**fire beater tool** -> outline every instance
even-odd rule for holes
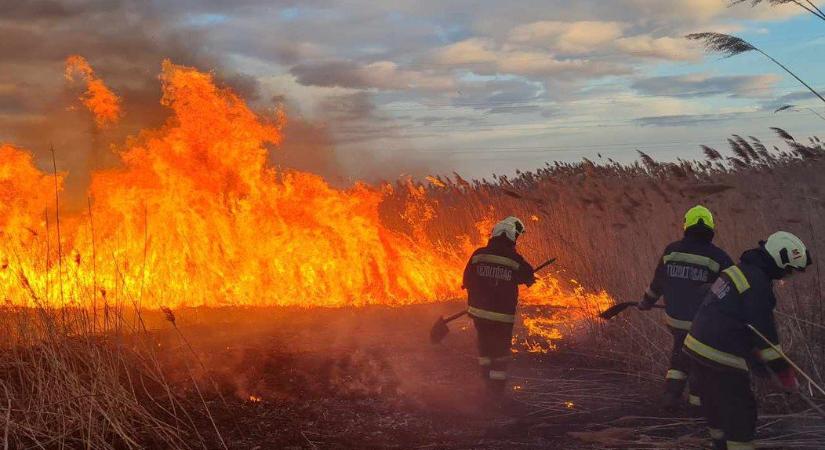
[[[765,342],[774,350],[800,374],[809,382],[809,391],[813,385],[822,393],[822,388],[817,384],[788,357],[779,347],[775,345],[752,325],[747,324],[747,327]],[[814,400],[800,389],[795,391],[803,401],[815,411],[825,420],[825,411],[818,405],[814,401]],[[770,375],[775,384],[779,387],[784,389],[783,384],[779,377],[767,364],[765,367]],[[788,391],[788,396],[792,393]],[[810,394],[813,394],[812,389]]]
[[[466,310],[462,311],[447,317],[439,317],[439,318],[432,327],[430,331],[430,339],[433,344],[438,344],[446,337],[449,332],[448,324],[451,322],[460,318],[467,314]],[[552,258],[534,268],[534,273],[552,264],[556,261],[556,258]]]
[[[608,320],[616,316],[624,311],[630,307],[634,306],[638,306],[639,302],[623,302],[615,305],[609,308],[600,314],[599,315],[600,319]],[[665,309],[664,305],[653,305],[653,308]]]
[[[825,419],[825,411],[818,405],[815,402],[811,397],[802,391],[801,387],[794,392],[813,410],[820,415],[821,418]],[[772,380],[780,389],[785,390],[784,386],[778,375],[769,367],[765,365],[765,368],[769,374]],[[790,396],[793,392],[786,392],[786,395]]]
[[[747,323],[747,327],[762,340],[770,346],[770,348],[777,352],[789,365],[793,367],[795,371],[808,381],[809,385],[815,387],[821,394],[825,395],[825,390],[820,386],[804,371],[793,361],[787,356],[781,348],[770,341],[766,336],[753,326]],[[818,407],[814,407],[818,412],[822,414],[822,410]],[[825,414],[822,415],[825,419]]]

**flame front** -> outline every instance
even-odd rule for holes
[[[120,99],[106,86],[104,82],[95,75],[94,71],[84,57],[77,55],[71,55],[66,61],[65,77],[70,81],[74,81],[75,75],[79,75],[86,82],[86,90],[84,94],[80,99],[84,104],[93,114],[96,122],[99,127],[105,127],[113,124],[118,121],[122,114],[120,107]]]
[[[55,193],[63,184],[62,174],[47,175],[34,168],[30,154],[11,146],[0,146],[0,296],[14,305],[87,306],[125,300],[143,307],[217,306],[232,305],[327,306],[398,305],[461,298],[460,278],[469,246],[480,243],[473,229],[451,249],[431,242],[420,225],[409,234],[391,230],[382,223],[379,210],[387,189],[360,184],[346,190],[333,189],[319,176],[295,171],[277,171],[267,163],[268,147],[279,143],[285,118],[277,113],[268,119],[255,115],[236,94],[215,85],[211,75],[165,61],[160,78],[163,90],[162,103],[173,112],[165,125],[132,138],[119,152],[122,162],[118,168],[92,173],[88,211],[55,217]],[[69,71],[81,73],[89,84],[86,102],[99,123],[109,123],[120,116],[119,102],[81,57],[69,60]],[[581,301],[583,293],[562,294],[554,277],[545,277],[527,298],[547,303]],[[425,191],[409,185],[413,199],[401,216],[412,224],[432,219],[433,210],[427,206]],[[491,218],[478,224],[484,235],[489,229]],[[108,92],[107,96],[92,88],[93,83]]]
[[[267,164],[267,144],[278,144],[283,117],[263,122],[232,92],[216,87],[210,75],[166,62],[162,70],[163,103],[174,112],[163,128],[144,132],[121,150],[121,168],[93,173],[90,191],[91,206],[86,214],[63,218],[62,264],[57,264],[55,229],[48,233],[43,218],[48,205],[50,178],[33,169],[29,155],[7,146],[0,166],[4,203],[4,235],[2,254],[7,261],[18,254],[27,264],[12,263],[3,280],[6,297],[15,304],[88,302],[106,293],[121,292],[144,306],[264,305],[347,306],[379,303],[397,305],[456,296],[459,259],[382,226],[378,207],[384,195],[380,190],[362,184],[348,190],[334,190],[321,177],[301,172],[277,172]],[[26,253],[9,246],[9,242],[37,240]],[[22,277],[29,281],[37,298],[33,299],[28,289],[14,289]],[[51,238],[51,249],[46,256],[47,235]]]

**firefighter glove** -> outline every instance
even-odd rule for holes
[[[780,372],[779,372],[778,376],[784,389],[788,391],[795,391],[799,389],[799,382],[796,376],[795,370],[791,367],[788,368]]]

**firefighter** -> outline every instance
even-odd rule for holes
[[[695,318],[683,349],[692,361],[691,380],[698,389],[703,401],[703,408],[715,449],[752,449],[757,416],[756,400],[751,389],[750,368],[776,373],[786,389],[794,389],[799,386],[793,369],[779,354],[748,327],[752,326],[778,347],[779,341],[773,313],[776,302],[773,290],[773,280],[786,278],[795,272],[802,271],[813,262],[803,242],[791,233],[779,231],[755,248],[744,252],[738,264],[725,270],[712,286]]]
[[[473,253],[465,268],[463,278],[463,286],[468,292],[468,312],[474,322],[478,338],[479,363],[482,376],[486,383],[490,394],[494,397],[499,397],[504,393],[507,377],[507,367],[511,359],[511,343],[518,299],[518,286],[522,284],[529,286],[535,282],[533,267],[516,251],[516,243],[519,236],[525,232],[524,224],[517,217],[508,217],[495,225],[486,246],[478,249]]]
[[[691,322],[705,295],[708,285],[716,280],[721,270],[733,265],[733,261],[726,252],[716,246],[712,242],[715,232],[715,222],[712,214],[705,206],[697,205],[686,212],[683,238],[668,245],[658,263],[653,280],[638,307],[641,310],[650,310],[660,297],[664,295],[667,326],[673,336],[673,343],[669,366],[665,379],[665,391],[662,404],[666,409],[671,410],[679,406],[687,384],[690,365],[689,359],[682,351],[682,345],[691,326]],[[693,392],[688,392],[689,404],[697,408],[702,400]]]

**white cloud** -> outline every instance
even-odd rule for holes
[[[522,49],[511,45],[498,46],[490,39],[469,39],[436,50],[432,58],[439,64],[449,66],[470,68],[475,73],[488,75],[499,73],[539,78],[556,76],[564,78],[575,77],[599,77],[609,75],[629,74],[632,70],[627,66],[605,61],[599,61],[586,58],[559,58],[555,55],[546,51]]]
[[[539,21],[515,27],[509,34],[509,42],[532,45],[547,48],[565,54],[587,53],[602,47],[613,40],[622,36],[625,24],[614,22],[586,21],[569,22],[549,21]]]
[[[492,48],[494,44],[491,39],[481,38],[470,38],[444,47],[436,51],[434,57],[435,61],[440,64],[451,65],[462,65],[488,63],[494,63],[498,55]]]
[[[325,61],[318,63],[303,64],[292,67],[291,72],[300,84],[311,86],[352,88],[358,89],[401,90],[415,90],[442,91],[454,89],[456,84],[453,77],[419,71],[402,69],[396,63],[389,61],[379,61],[362,65],[353,61]]]
[[[380,89],[399,90],[425,90],[438,91],[451,90],[455,88],[456,84],[452,77],[429,74],[421,71],[407,70],[401,69],[396,63],[389,61],[380,61],[368,64],[362,68],[361,73],[365,81],[369,85]]]
[[[608,62],[585,59],[556,59],[551,55],[535,52],[518,51],[514,52],[504,52],[499,55],[496,66],[500,72],[531,76],[546,77],[550,76],[567,77],[577,77],[582,76],[590,78],[611,75],[619,75],[628,74],[633,70],[629,67]]]
[[[650,34],[627,35],[625,31],[629,28],[628,24],[619,22],[587,21],[564,22],[554,21],[539,21],[515,27],[509,34],[507,42],[513,46],[526,45],[543,48],[556,54],[565,55],[611,54],[622,53],[632,56],[642,58],[684,61],[694,61],[702,58],[701,48],[695,43],[688,41],[681,36],[675,37],[666,36],[656,37]]]
[[[697,22],[704,22],[719,16],[728,10],[728,2],[724,0],[669,0],[665,1],[659,0],[625,0],[626,5],[639,14],[639,17],[662,19],[674,21]]]
[[[615,47],[617,51],[636,57],[680,61],[697,61],[701,59],[703,55],[701,49],[695,44],[683,38],[679,38],[665,37],[655,38],[649,35],[635,35],[637,36],[625,37],[615,40]]]
[[[772,6],[766,1],[755,7],[751,7],[749,1],[739,5],[730,6],[729,0],[624,0],[625,7],[637,14],[641,18],[677,24],[694,25],[707,24],[715,20],[732,18],[781,21],[804,12],[794,4]]]

